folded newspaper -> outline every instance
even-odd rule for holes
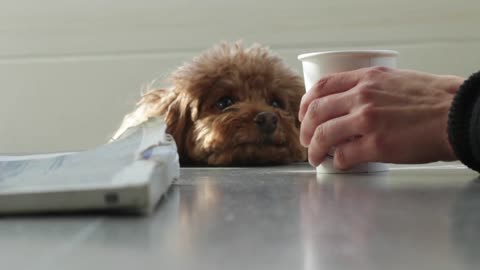
[[[95,210],[109,210],[146,213],[151,213],[161,198],[167,191],[173,181],[179,177],[179,164],[176,146],[174,140],[165,132],[166,128],[164,122],[159,119],[153,119],[145,123],[129,130],[119,139],[94,149],[82,152],[18,156],[0,156],[0,214],[20,214],[24,213]]]

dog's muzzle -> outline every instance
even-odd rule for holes
[[[256,115],[253,119],[257,126],[257,127],[262,133],[269,134],[273,133],[276,130],[277,126],[278,118],[276,114],[269,112],[261,112]]]

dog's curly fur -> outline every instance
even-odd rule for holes
[[[297,115],[301,98],[304,92],[304,86],[302,78],[288,67],[279,57],[272,54],[268,48],[258,45],[246,48],[240,42],[232,43],[222,43],[203,53],[173,72],[169,79],[172,86],[170,89],[158,89],[152,90],[143,95],[135,111],[126,116],[120,128],[114,138],[118,136],[131,126],[137,125],[151,117],[163,117],[167,125],[167,132],[173,136],[177,144],[181,166],[202,165],[222,166],[283,164],[306,160],[306,149],[299,144],[299,123]],[[267,116],[258,121],[258,115],[262,113]]]

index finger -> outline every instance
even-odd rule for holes
[[[355,70],[327,75],[322,78],[310,89],[302,96],[299,112],[299,118],[302,122],[309,105],[313,100],[336,93],[347,91],[357,85],[361,78],[362,70]]]

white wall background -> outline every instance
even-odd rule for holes
[[[297,54],[313,50],[371,48],[395,49],[400,52],[399,67],[431,72],[467,76],[480,68],[480,0],[412,0],[393,1],[383,0],[236,0],[130,0],[0,0],[0,153],[15,153],[74,150],[89,148],[105,142],[118,126],[124,114],[132,109],[143,85],[156,78],[161,78],[183,62],[219,41],[244,39],[245,43],[258,42],[268,45],[296,69],[301,72],[300,64],[296,59]]]

